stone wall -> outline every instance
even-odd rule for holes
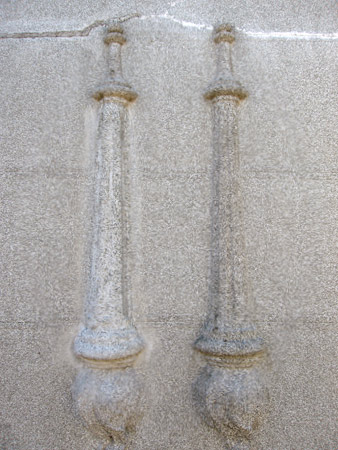
[[[236,29],[232,52],[233,74],[250,95],[238,104],[236,134],[242,202],[242,227],[245,244],[250,321],[255,324],[267,350],[261,370],[270,400],[265,404],[266,418],[250,439],[250,447],[262,450],[333,450],[338,448],[338,400],[337,265],[338,173],[337,4],[333,1],[267,1],[231,2],[197,0],[193,2],[149,0],[145,2],[38,0],[2,1],[0,6],[1,98],[0,150],[1,246],[0,290],[1,372],[0,450],[87,450],[99,447],[101,441],[82,425],[72,394],[75,377],[87,367],[74,354],[73,342],[86,320],[88,294],[92,284],[91,271],[97,178],[96,153],[100,123],[100,103],[92,95],[107,77],[107,25],[113,18],[123,25],[126,42],[122,48],[122,73],[138,97],[127,106],[123,125],[123,225],[123,299],[120,310],[137,329],[145,347],[132,364],[144,386],[142,402],[143,416],[130,438],[128,448],[138,450],[170,449],[199,450],[225,448],[226,437],[199,415],[192,388],[206,360],[192,347],[208,316],[211,257],[214,122],[211,103],[203,96],[217,69],[217,52],[212,28],[219,23],[232,23]]]

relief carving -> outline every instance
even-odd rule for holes
[[[94,93],[94,97],[100,104],[96,154],[94,230],[92,244],[90,286],[85,305],[85,322],[84,326],[74,341],[74,353],[84,364],[80,370],[73,386],[73,395],[79,413],[84,423],[100,440],[99,449],[113,450],[123,450],[127,444],[129,436],[140,417],[141,381],[132,365],[144,347],[143,341],[125,313],[124,259],[125,229],[123,205],[124,173],[123,163],[124,141],[124,133],[127,105],[138,96],[131,87],[123,78],[121,66],[121,46],[126,41],[121,24],[110,22],[104,40],[108,52],[109,74],[108,81]]]
[[[241,198],[237,125],[237,113],[239,102],[247,97],[247,92],[234,77],[231,58],[231,45],[235,39],[233,26],[221,25],[215,29],[214,38],[218,52],[218,65],[215,78],[205,93],[205,99],[212,101],[213,125],[213,158],[211,219],[212,223],[211,256],[209,287],[209,313],[201,334],[193,346],[203,355],[207,364],[194,384],[194,395],[198,409],[207,424],[224,434],[227,448],[235,450],[249,449],[253,433],[258,427],[263,417],[268,397],[261,366],[265,353],[264,343],[251,320],[250,304],[246,282],[245,249],[242,228],[242,203]]]

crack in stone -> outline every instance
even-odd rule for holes
[[[173,16],[169,15],[167,11],[163,14],[157,15],[140,16],[139,18],[140,20],[155,19],[161,19],[171,21],[171,22],[179,24],[184,27],[200,29],[213,30],[213,26],[211,25],[191,22],[178,19]]]
[[[198,30],[205,30],[212,31],[214,27],[209,24],[191,22],[179,19],[171,15],[167,11],[162,14],[141,15],[140,13],[134,13],[127,15],[113,18],[109,20],[97,20],[84,28],[79,30],[60,30],[37,32],[28,32],[0,33],[0,39],[23,39],[27,38],[31,39],[38,38],[61,38],[88,37],[92,30],[102,26],[106,26],[109,22],[114,21],[122,23],[132,19],[145,20],[166,20],[180,25],[187,28],[194,28]],[[243,28],[236,28],[236,30],[251,38],[270,39],[303,40],[320,40],[333,41],[338,40],[338,33],[323,33],[299,31],[250,31]]]
[[[62,38],[83,37],[87,37],[93,29],[103,26],[107,25],[110,21],[116,21],[122,23],[127,21],[131,19],[140,17],[140,13],[135,13],[129,15],[113,18],[109,20],[97,20],[91,24],[84,28],[79,30],[59,30],[40,32],[33,32],[11,33],[4,33],[0,34],[0,39],[5,39],[44,38]]]
[[[265,39],[280,39],[303,40],[338,40],[338,33],[313,33],[309,32],[289,31],[282,32],[274,31],[269,32],[253,31],[248,31],[244,29],[240,29],[238,30],[250,37]]]

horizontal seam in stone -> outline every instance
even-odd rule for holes
[[[122,17],[112,18],[111,21],[105,20],[97,20],[91,24],[84,28],[79,30],[59,30],[39,32],[5,33],[0,34],[0,39],[25,39],[44,38],[62,38],[83,37],[87,37],[93,29],[103,26],[105,26],[112,21],[116,21],[121,23],[131,19],[139,17],[140,16],[139,12]]]
[[[208,24],[203,24],[190,22],[176,18],[166,12],[158,15],[141,15],[140,13],[136,13],[120,17],[113,18],[110,20],[97,20],[83,29],[77,30],[60,30],[37,32],[30,32],[4,33],[0,34],[0,39],[19,39],[50,38],[62,38],[85,37],[89,36],[90,32],[94,29],[101,26],[105,26],[112,20],[122,23],[131,19],[148,20],[154,19],[167,20],[185,27],[194,28],[201,30],[213,30],[213,26]],[[338,33],[323,33],[300,31],[249,31],[238,27],[237,30],[249,37],[264,39],[306,40],[323,40],[325,41],[338,40]]]

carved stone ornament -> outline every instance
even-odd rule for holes
[[[224,434],[228,449],[237,450],[249,449],[252,435],[259,425],[263,416],[268,396],[263,380],[263,372],[260,365],[265,353],[263,340],[258,335],[254,325],[250,320],[250,305],[246,284],[245,251],[242,229],[242,206],[240,186],[239,159],[237,136],[237,110],[240,101],[246,98],[247,92],[233,76],[231,57],[231,45],[235,39],[233,26],[221,25],[215,29],[214,38],[218,52],[218,66],[215,78],[205,93],[205,99],[212,101],[213,115],[213,164],[211,217],[212,221],[211,256],[209,287],[209,298],[210,308],[207,320],[200,336],[194,344],[195,349],[202,353],[207,363],[194,385],[194,395],[198,409],[207,424]]]
[[[141,382],[133,366],[136,359],[144,347],[143,341],[125,314],[125,300],[124,271],[125,263],[123,258],[125,241],[124,230],[123,192],[124,186],[123,170],[124,134],[126,106],[138,96],[123,78],[121,67],[121,46],[126,41],[121,24],[110,22],[104,39],[108,52],[109,74],[108,81],[94,93],[94,98],[100,102],[98,134],[96,151],[94,228],[91,257],[90,286],[85,306],[85,322],[84,326],[74,341],[74,354],[85,364],[80,370],[73,386],[73,394],[79,414],[87,428],[100,439],[99,449],[122,450],[127,445],[129,435],[133,431],[140,416]]]

